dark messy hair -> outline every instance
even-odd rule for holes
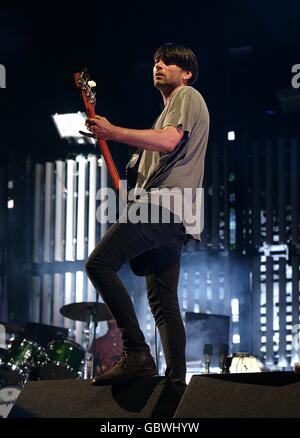
[[[198,64],[197,59],[195,55],[192,50],[184,46],[172,43],[166,43],[156,50],[153,57],[154,62],[161,59],[166,63],[172,63],[176,65],[186,71],[190,71],[192,73],[192,77],[188,80],[188,84],[191,85],[195,83],[198,77]]]

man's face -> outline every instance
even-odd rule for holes
[[[187,81],[191,76],[190,72],[186,72],[176,65],[174,64],[165,63],[162,59],[157,59],[154,64],[153,71],[153,76],[154,86],[160,89],[163,88],[175,88],[179,86],[187,83]]]

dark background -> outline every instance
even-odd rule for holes
[[[0,63],[5,65],[7,73],[7,88],[0,91],[1,149],[0,164],[10,157],[30,153],[36,161],[64,157],[72,146],[60,139],[50,116],[55,113],[75,112],[82,109],[79,96],[72,83],[72,73],[86,66],[97,85],[97,113],[107,117],[112,123],[135,128],[148,128],[161,109],[161,98],[159,93],[152,85],[152,56],[157,47],[166,42],[176,42],[193,48],[199,60],[200,74],[195,87],[202,93],[207,102],[211,116],[211,130],[210,141],[226,139],[228,130],[235,129],[237,134],[245,129],[255,134],[268,130],[279,131],[288,127],[297,129],[299,113],[284,113],[276,94],[278,90],[291,89],[292,65],[300,63],[300,39],[299,30],[300,4],[297,0],[277,1],[246,0],[242,2],[213,0],[197,2],[141,2],[107,3],[94,1],[85,4],[65,3],[45,3],[41,6],[2,6],[0,10]],[[125,162],[130,155],[130,148],[112,144],[112,152],[122,175]],[[74,152],[87,152],[90,146],[78,147]]]

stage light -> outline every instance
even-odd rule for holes
[[[73,296],[72,292],[73,290],[73,286],[72,281],[73,283],[72,273],[70,272],[66,272],[65,275],[65,298],[64,305],[69,304],[73,302]]]
[[[83,285],[84,275],[83,271],[76,271],[76,302],[80,302],[84,301],[84,294],[83,290],[84,286]]]
[[[76,298],[76,302],[83,302],[84,300],[84,273],[81,271],[76,271],[76,281],[75,290]],[[75,332],[76,342],[80,344],[81,344],[83,340],[83,337],[84,323],[80,321],[76,321],[75,327],[76,333]]]
[[[228,140],[230,141],[234,141],[235,139],[235,131],[229,131],[227,135]]]
[[[45,324],[50,324],[51,316],[51,312],[52,290],[52,275],[47,273],[46,273],[42,275],[42,318],[41,322]]]
[[[75,223],[74,210],[76,203],[74,192],[75,190],[74,184],[75,186],[76,161],[72,160],[67,160],[67,191],[66,214],[66,245],[65,260],[70,261],[74,261],[75,259],[74,254],[75,256],[74,239],[75,238],[74,231]]]
[[[64,299],[62,292],[64,289],[63,278],[63,274],[61,273],[54,273],[53,280],[53,324],[58,327],[63,325],[63,317],[60,312],[60,309],[64,303]]]
[[[54,168],[53,163],[49,162],[46,162],[45,167],[45,175],[44,198],[44,234],[43,257],[44,262],[53,262],[52,251],[52,241],[51,243],[52,235],[51,237],[52,219],[53,208],[52,197],[52,186],[53,182]]]
[[[64,196],[66,189],[64,185],[65,183],[65,162],[58,160],[56,161],[55,172],[55,225],[54,248],[54,261],[64,261],[64,215],[65,211],[64,206]]]
[[[96,181],[97,177],[97,158],[95,155],[91,155],[88,157],[89,167],[89,198],[88,205],[89,210],[88,221],[88,254],[90,254],[95,247],[96,239],[96,195],[97,185]]]
[[[234,344],[240,344],[240,335],[238,334],[234,334],[232,338],[233,345]]]
[[[76,256],[77,260],[83,260],[85,256],[85,195],[86,173],[86,165],[87,161],[85,157],[81,155],[76,156],[76,161],[78,164],[78,183],[77,206],[77,237]]]
[[[9,209],[13,209],[14,207],[14,199],[9,199],[7,204],[7,208]]]
[[[278,367],[283,368],[289,367],[287,366],[289,365],[287,359],[284,357],[280,357],[278,363]]]
[[[81,131],[87,132],[85,124],[86,117],[85,113],[81,112],[76,112],[78,113],[56,114],[52,115],[52,118],[59,134],[61,138],[68,139],[74,139],[78,144],[91,143],[95,143],[94,139],[83,136],[78,132]]]
[[[6,67],[2,64],[0,64],[0,88],[6,88]]]
[[[42,195],[42,185],[43,165],[38,163],[35,166],[35,171],[34,194],[34,219],[33,234],[34,238],[33,243],[33,261],[38,264],[41,260],[41,247],[40,243],[41,237],[42,210],[42,201],[41,203]]]
[[[265,257],[278,255],[278,257],[283,257],[287,259],[288,259],[289,250],[289,246],[286,244],[278,243],[280,244],[273,244],[273,245],[266,243],[268,242],[263,242],[258,251],[262,254],[261,257],[265,256]]]
[[[75,275],[71,272],[65,272],[65,290],[64,305],[69,304],[75,301],[75,297],[73,296],[74,284],[73,285],[74,281],[73,276]],[[64,318],[64,327],[71,329],[74,329],[74,321],[68,318]]]
[[[234,322],[238,322],[239,320],[239,300],[236,298],[235,298],[231,300],[231,304],[232,320]]]
[[[6,330],[4,325],[0,324],[0,348],[5,349],[6,349]]]

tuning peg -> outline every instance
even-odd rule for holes
[[[96,87],[96,83],[92,80],[90,80],[89,79],[88,84],[90,88]]]

